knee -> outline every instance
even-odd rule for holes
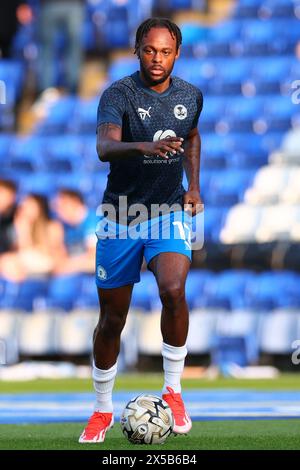
[[[181,303],[185,301],[185,290],[184,285],[180,282],[170,282],[172,283],[167,283],[160,286],[159,291],[160,298],[164,307],[170,309],[176,309]]]
[[[102,335],[106,338],[108,338],[119,337],[125,325],[126,319],[126,315],[124,314],[119,313],[115,313],[113,314],[107,314],[101,319],[100,320],[97,329],[101,331]]]

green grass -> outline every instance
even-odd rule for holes
[[[78,438],[83,428],[83,424],[73,424],[23,425],[0,425],[0,450],[15,450],[39,450],[122,450],[128,449],[135,450],[217,450],[251,450],[256,449],[261,450],[280,449],[300,450],[300,420],[281,420],[259,421],[254,421],[216,421],[194,422],[191,433],[187,436],[170,436],[164,445],[138,446],[130,444],[123,436],[118,422],[107,435],[105,442],[100,444],[77,444]]]
[[[84,426],[84,423],[66,423],[35,425],[0,425],[0,449],[15,450],[31,449],[36,450],[123,450],[127,449],[142,450],[205,450],[209,450],[292,449],[300,449],[300,420],[248,420],[212,421],[194,422],[192,430],[188,436],[171,436],[163,446],[132,446],[123,436],[118,422],[107,435],[105,444],[87,445],[78,444],[78,438]],[[300,374],[283,374],[279,378],[270,380],[242,380],[219,378],[215,380],[201,379],[182,380],[183,390],[195,389],[294,390],[300,390]],[[86,392],[92,392],[93,388],[91,380],[73,379],[61,380],[39,380],[24,382],[0,382],[0,393]],[[143,391],[160,390],[163,382],[162,374],[153,374],[121,374],[117,377],[115,390],[138,390]]]
[[[219,378],[214,380],[204,379],[186,379],[182,381],[183,390],[194,389],[238,389],[261,390],[300,390],[300,374],[294,373],[292,374],[283,374],[279,377],[275,379],[262,379],[258,380],[248,379],[243,379]],[[47,380],[42,379],[33,381],[21,382],[0,382],[0,393],[48,392],[92,392],[93,388],[91,380],[87,379],[67,379]],[[144,390],[148,391],[153,390],[160,390],[162,386],[163,380],[162,374],[147,373],[142,375],[136,374],[121,374],[117,376],[115,390]]]

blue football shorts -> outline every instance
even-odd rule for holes
[[[148,267],[152,258],[160,253],[167,252],[171,252],[180,253],[186,256],[191,260],[191,239],[192,219],[191,215],[183,211],[179,211],[159,216],[134,225],[123,225],[112,222],[102,216],[97,226],[96,234],[98,239],[96,250],[96,283],[99,288],[114,288],[130,284],[136,283],[140,281],[140,272],[144,256]]]

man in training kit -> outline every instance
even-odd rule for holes
[[[181,398],[181,377],[187,352],[186,343],[188,328],[188,309],[185,297],[185,283],[191,260],[191,217],[203,210],[199,186],[200,151],[201,143],[197,126],[203,103],[202,93],[191,84],[171,75],[175,61],[179,56],[182,37],[177,25],[165,18],[150,18],[140,25],[136,34],[135,52],[140,62],[140,71],[113,83],[101,96],[98,112],[97,133],[97,151],[101,161],[110,162],[110,170],[107,187],[103,199],[103,206],[115,209],[116,223],[112,224],[110,216],[102,216],[108,228],[106,237],[97,226],[96,281],[100,305],[100,318],[94,334],[94,359],[92,376],[96,393],[96,401],[94,412],[79,439],[81,443],[104,442],[106,431],[114,425],[112,392],[117,369],[117,359],[120,348],[120,336],[125,323],[130,304],[134,283],[139,282],[141,265],[144,257],[148,268],[155,276],[162,304],[161,329],[163,340],[162,349],[164,376],[162,398],[169,404],[174,416],[174,434],[187,434],[193,426]],[[139,225],[134,221],[131,209],[138,207],[136,212],[142,212],[141,205],[146,208],[147,217],[139,218]],[[134,230],[140,226],[140,237],[124,236],[124,228]],[[125,197],[129,208],[125,219],[120,206],[121,197]],[[170,230],[168,238],[161,236],[161,227],[167,219]],[[182,185],[183,166],[187,174],[188,188],[186,192]],[[164,208],[157,216],[153,215],[152,208],[162,204]],[[108,236],[112,227],[117,228],[117,236]]]

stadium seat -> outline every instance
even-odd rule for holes
[[[299,311],[293,311],[286,309],[277,309],[264,315],[262,318],[261,330],[259,338],[259,345],[262,352],[272,354],[289,354],[293,351],[292,344],[295,340],[299,339],[297,335],[297,323],[299,320]]]
[[[255,241],[256,231],[260,221],[262,210],[260,207],[250,206],[242,203],[234,206],[229,210],[224,226],[220,233],[220,238],[221,242],[228,244],[241,243]]]
[[[45,167],[47,171],[56,174],[60,173],[79,172],[83,170],[84,164],[82,157],[82,145],[80,139],[71,135],[57,135],[59,136],[48,137],[45,143],[47,146],[47,156],[45,160]]]
[[[266,271],[253,277],[247,284],[245,294],[245,301],[247,308],[259,311],[269,311],[278,308],[294,308],[299,306],[300,298],[298,290],[299,276],[293,272],[287,271],[274,272],[270,271]]]
[[[205,244],[209,242],[220,243],[220,231],[224,224],[229,207],[222,207],[206,206],[205,204],[204,215],[204,236]],[[205,194],[204,190],[202,194]]]
[[[92,311],[80,309],[78,310],[74,310],[67,315],[61,315],[56,318],[55,331],[55,349],[58,354],[79,355],[87,355],[91,354],[93,346],[93,333],[98,321],[98,312],[93,310]]]
[[[99,96],[91,99],[84,100],[82,99],[78,99],[74,109],[74,119],[72,125],[72,131],[78,132],[80,133],[95,132],[96,128],[96,123],[97,111],[99,103]]]
[[[76,98],[72,96],[61,98],[49,105],[45,119],[40,122],[36,125],[36,133],[43,135],[54,135],[59,133],[63,133],[67,131],[70,124],[72,124],[76,102]]]
[[[129,41],[130,35],[128,13],[126,5],[121,5],[119,6],[113,6],[111,5],[107,12],[106,21],[104,27],[106,42],[108,46],[113,48],[120,47],[129,47]]]
[[[146,271],[141,274],[141,282],[134,285],[132,296],[131,306],[137,309],[141,309],[145,311],[149,311],[153,308],[161,308],[161,303],[159,297],[157,285],[155,279],[153,275],[150,271]]]
[[[28,136],[25,137],[17,137],[13,139],[10,146],[10,150],[8,158],[4,162],[4,167],[15,172],[32,173],[44,170],[45,148],[44,143],[42,139],[36,137]]]
[[[210,309],[197,309],[190,312],[189,321],[189,331],[187,339],[187,347],[190,354],[206,354],[210,353],[211,348],[213,344],[213,340],[215,332],[215,327],[219,313]]]
[[[295,106],[289,96],[276,96],[271,96],[266,99],[264,105],[264,118],[268,130],[279,130],[283,131],[288,129],[291,127],[294,117],[300,116],[300,112],[297,106]]]
[[[279,58],[272,57],[268,58],[264,57],[254,60],[248,83],[252,84],[254,86],[256,94],[269,94],[280,93],[283,88],[284,84],[290,81],[291,64],[293,60],[293,57],[277,57]]]
[[[138,336],[138,351],[140,355],[160,356],[162,347],[162,339],[160,327],[161,314],[161,310],[154,310],[140,318]]]
[[[21,319],[19,334],[19,348],[20,354],[24,355],[37,356],[51,354],[55,354],[55,314],[47,312],[38,312],[28,315],[24,315]]]
[[[18,338],[18,330],[19,322],[22,312],[15,310],[9,309],[11,310],[0,310],[0,363],[8,365],[18,362],[19,357]]]
[[[237,58],[235,60],[227,59],[217,59],[215,62],[216,68],[218,71],[214,79],[210,83],[212,93],[217,94],[223,95],[230,94],[240,94],[242,87],[243,83],[248,79],[250,72],[251,68],[251,64],[248,59],[241,58],[243,59]]]
[[[256,97],[248,98],[236,96],[227,101],[226,112],[222,119],[228,127],[230,131],[237,132],[248,132],[253,131],[253,126],[256,120],[262,117],[265,103],[264,99]]]
[[[1,135],[0,136],[0,159],[3,161],[9,157],[10,147],[14,139],[14,135],[12,134],[3,134]]]
[[[206,204],[220,206],[229,206],[243,201],[245,191],[253,179],[255,173],[251,170],[245,170],[231,169],[233,170],[216,171],[211,178],[210,183],[209,192],[206,198]]]
[[[192,309],[201,304],[202,300],[201,298],[206,284],[212,276],[212,274],[210,271],[202,269],[200,270],[196,269],[194,270],[190,270],[187,277],[186,284],[186,299],[190,309]]]
[[[285,188],[289,185],[289,181],[293,172],[294,168],[282,167],[272,165],[268,165],[259,169],[254,178],[253,185],[246,190],[244,198],[245,202],[251,204],[267,205],[277,203],[280,199],[281,195]]]
[[[47,298],[48,286],[48,279],[28,279],[19,284],[18,294],[14,302],[14,308],[31,312],[37,308],[41,308],[44,304],[46,296]]]
[[[108,74],[110,82],[114,82],[137,71],[139,67],[137,59],[130,56],[130,57],[116,59],[110,64],[108,70]]]
[[[87,274],[82,276],[81,288],[80,292],[77,292],[76,297],[74,304],[76,308],[95,308],[97,311],[99,308],[99,303],[96,284],[95,285],[95,280],[94,275]]]
[[[291,234],[295,227],[300,226],[300,209],[298,205],[279,204],[272,206],[266,206],[262,209],[260,222],[257,227],[255,235],[257,242],[268,242],[278,240],[290,240],[293,238]]]
[[[201,166],[203,170],[209,169],[224,168],[226,164],[226,148],[224,144],[224,138],[215,134],[207,134],[203,136],[201,143]]]
[[[72,275],[62,275],[54,277],[50,280],[48,294],[46,301],[47,308],[60,308],[68,311],[72,309],[75,304],[77,296],[77,293],[81,291],[83,278],[84,275],[78,274],[74,274]]]
[[[245,303],[244,299],[246,287],[253,276],[252,272],[245,270],[226,270],[211,278],[206,282],[204,292],[204,302],[206,307],[220,308],[230,310],[244,307]]]
[[[21,93],[24,77],[25,68],[23,63],[20,61],[2,58],[0,62],[0,80],[5,83],[5,90],[6,106],[14,106],[19,98]]]

